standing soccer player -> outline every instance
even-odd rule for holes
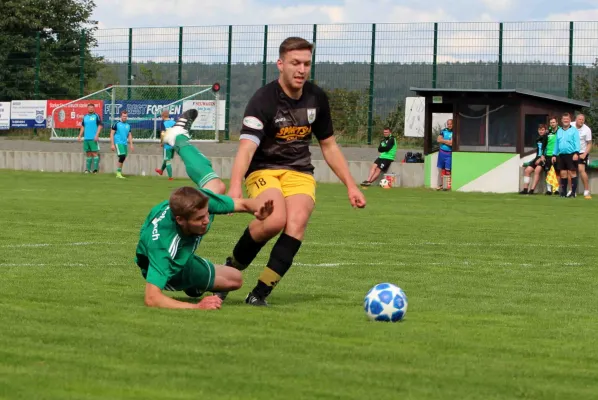
[[[591,196],[589,188],[589,181],[586,169],[589,162],[589,156],[592,146],[592,131],[585,123],[585,118],[584,114],[578,114],[576,118],[576,127],[579,132],[580,140],[580,153],[578,171],[581,176],[584,187],[584,199],[591,199]]]
[[[83,136],[83,150],[86,154],[86,166],[85,173],[92,171],[92,161],[93,163],[93,173],[96,174],[99,170],[99,137],[103,124],[100,116],[96,113],[94,104],[89,103],[88,106],[88,113],[83,118],[79,134],[77,140],[81,141]]]
[[[167,143],[161,142],[161,145],[163,149],[163,162],[161,168],[154,170],[160,175],[162,175],[165,169],[167,171],[168,179],[173,181],[172,172],[172,168],[171,163],[174,156],[174,148]],[[161,126],[161,137],[163,137],[167,129],[171,128],[175,125],[175,121],[170,118],[168,110],[163,110],[161,114],[162,119]]]
[[[229,193],[232,198],[241,198],[243,177],[249,197],[260,201],[271,200],[274,204],[274,213],[263,221],[252,221],[240,238],[226,264],[242,270],[248,267],[265,244],[271,239],[281,233],[271,251],[269,260],[256,285],[246,298],[246,303],[258,306],[267,306],[266,298],[290,268],[303,240],[306,227],[315,205],[315,194],[316,186],[309,147],[313,134],[318,139],[325,161],[347,188],[350,204],[354,207],[362,208],[366,206],[366,200],[351,176],[347,162],[335,140],[327,95],[321,88],[308,81],[311,67],[313,45],[300,37],[290,37],[281,42],[277,64],[280,77],[259,89],[250,100],[245,111],[238,149],[232,170]],[[219,294],[224,300],[226,291]]]
[[[553,154],[552,163],[556,162],[557,155],[559,160],[561,183],[559,191],[561,197],[576,197],[578,181],[577,173],[578,167],[580,148],[580,138],[578,130],[571,124],[571,117],[569,113],[563,113],[561,120],[562,125],[558,130],[556,136],[555,146]],[[571,192],[567,195],[568,177],[570,177],[572,184]]]
[[[549,124],[547,133],[546,152],[544,167],[545,172],[548,173],[553,166],[557,176],[560,176],[560,171],[558,161],[554,163],[552,162],[554,151],[555,144],[556,140],[556,134],[559,128],[558,121],[556,117],[551,117],[549,120]],[[552,195],[553,193],[553,187],[547,182],[547,188],[546,195]],[[556,192],[554,194],[558,193],[557,188],[554,188]]]
[[[453,139],[452,141],[453,133],[452,129],[453,127],[453,120],[449,119],[446,123],[446,127],[440,133],[436,141],[440,144],[440,146],[437,163],[438,173],[438,185],[437,190],[443,189],[443,178],[446,174],[451,180],[452,160],[452,151]]]
[[[124,179],[122,172],[122,168],[128,154],[128,146],[132,152],[134,150],[132,133],[131,132],[131,127],[129,123],[127,123],[128,117],[127,111],[122,111],[120,116],[121,120],[113,125],[110,132],[111,150],[116,151],[118,158],[116,177],[119,178]]]

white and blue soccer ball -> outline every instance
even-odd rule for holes
[[[397,322],[403,320],[407,311],[408,303],[407,297],[404,291],[399,287],[390,283],[380,283],[373,287],[366,295],[364,301],[364,309],[369,319],[374,321]]]

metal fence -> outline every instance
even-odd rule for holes
[[[84,51],[88,37],[84,35],[69,48],[62,47],[58,55],[68,61],[71,90],[75,86],[81,96],[110,84],[207,84],[220,81],[226,100],[226,139],[237,136],[245,105],[255,90],[277,76],[276,62],[280,42],[289,36],[300,36],[316,43],[311,79],[336,95],[355,94],[354,114],[362,116],[351,123],[358,124],[359,133],[346,141],[371,144],[372,137],[393,112],[400,111],[406,96],[413,95],[408,87],[499,88],[522,88],[569,97],[576,97],[576,83],[579,76],[596,76],[596,60],[598,56],[598,22],[510,22],[506,23],[444,23],[230,26],[156,28],[142,28],[99,30],[94,32],[91,54],[102,58],[101,64],[92,61]],[[40,91],[40,83],[52,82],[55,57],[45,65],[44,48],[49,43],[38,35],[29,57],[11,61],[23,65],[19,76],[4,76],[16,86],[34,81],[32,98],[64,98],[68,94],[57,81],[55,90]]]

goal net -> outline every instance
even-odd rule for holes
[[[77,139],[83,117],[88,111],[88,104],[94,104],[95,112],[102,118],[103,126],[100,135],[100,141],[108,141],[112,125],[119,121],[121,111],[127,111],[128,121],[135,142],[159,142],[162,110],[168,110],[170,118],[176,119],[186,110],[193,108],[198,109],[198,116],[190,130],[191,142],[218,142],[219,132],[224,129],[225,113],[224,101],[219,99],[219,84],[212,85],[121,85],[111,86],[65,104],[56,105],[49,114],[48,123],[51,130],[51,140],[73,141]]]

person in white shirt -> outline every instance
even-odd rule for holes
[[[592,146],[592,131],[585,123],[585,116],[582,114],[578,114],[576,118],[576,127],[579,132],[580,138],[580,152],[578,169],[584,186],[584,198],[591,199],[588,176],[586,172],[586,167],[589,162],[589,156]]]

